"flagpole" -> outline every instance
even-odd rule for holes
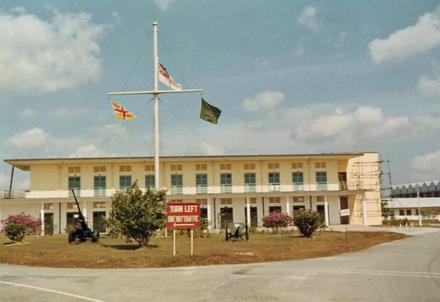
[[[159,118],[158,109],[159,111],[158,104],[158,66],[157,43],[157,24],[156,20],[153,24],[153,56],[154,72],[153,77],[154,81],[153,86],[154,114],[155,136],[154,146],[155,172],[155,189],[157,192],[160,188],[159,161]]]

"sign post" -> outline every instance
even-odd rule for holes
[[[193,255],[193,228],[200,228],[200,203],[185,203],[181,202],[177,203],[173,202],[174,203],[167,203],[167,228],[173,229],[173,256],[177,255],[176,254],[176,240],[175,229],[191,229],[191,237],[190,254]]]

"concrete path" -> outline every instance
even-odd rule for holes
[[[117,270],[69,269],[56,269],[0,265],[0,301],[178,301],[384,301],[388,302],[393,301],[440,301],[440,228],[406,239],[380,245],[367,250],[330,257],[306,260],[244,265],[234,265],[164,269],[121,269]]]

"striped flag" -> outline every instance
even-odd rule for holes
[[[123,107],[113,102],[111,102],[113,109],[115,113],[116,118],[125,120],[134,119],[135,117],[136,116],[132,113],[128,111]]]
[[[176,83],[169,74],[165,67],[160,63],[158,63],[158,70],[159,80],[164,84],[174,90],[180,90],[182,89],[180,84]]]

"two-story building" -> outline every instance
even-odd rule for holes
[[[281,211],[291,215],[296,211],[302,209],[312,209],[318,212],[326,224],[339,224],[343,223],[372,225],[381,223],[380,164],[379,153],[363,153],[316,154],[296,155],[242,155],[220,156],[164,156],[160,158],[160,187],[167,190],[167,201],[199,202],[202,208],[201,216],[207,218],[210,230],[222,228],[227,221],[246,222],[255,227],[262,225],[262,218],[272,211]],[[101,218],[109,215],[112,194],[116,191],[128,189],[136,180],[140,189],[153,188],[155,184],[154,159],[150,157],[116,157],[112,158],[62,158],[40,159],[8,159],[4,161],[15,168],[30,172],[30,189],[21,198],[8,191],[0,200],[0,218],[4,219],[9,215],[23,212],[41,218],[45,223],[44,229],[63,234],[67,225],[75,223],[77,209],[70,190],[74,190],[79,198],[82,212],[87,218],[91,226],[102,231]],[[340,209],[349,209],[350,216],[340,216]]]

